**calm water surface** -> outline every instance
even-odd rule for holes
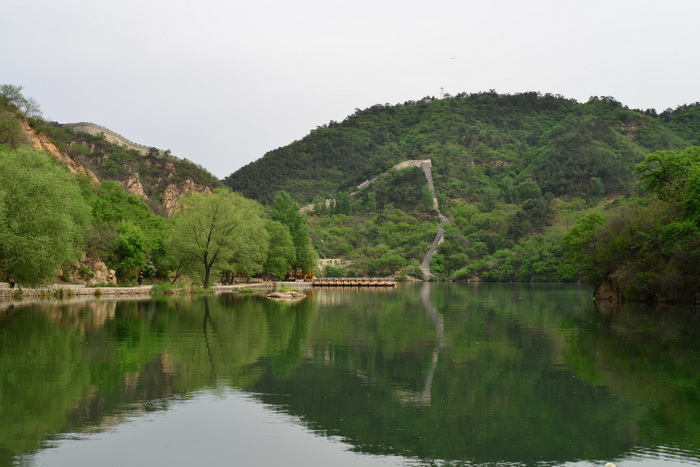
[[[596,308],[589,289],[572,285],[420,284],[389,290],[314,290],[308,299],[296,304],[276,303],[257,296],[223,295],[196,298],[20,304],[0,303],[0,466],[335,466],[567,465],[571,467],[601,465],[610,460],[621,466],[700,465],[700,318],[696,309],[677,307]]]

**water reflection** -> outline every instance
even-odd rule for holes
[[[354,451],[362,456],[339,458],[335,465],[597,464],[609,460],[631,462],[698,463],[700,458],[699,325],[695,310],[630,307],[596,310],[585,288],[558,285],[420,284],[392,290],[315,290],[307,300],[291,305],[252,296],[222,295],[202,298],[31,304],[0,307],[0,465],[24,464],[69,465],[58,459],[67,439],[88,437],[89,441],[71,441],[98,451],[117,434],[159,421],[159,433],[140,436],[176,438],[184,422],[169,420],[182,411],[207,413],[244,401],[278,416],[254,448],[267,454],[276,430],[301,430],[308,435],[308,462],[318,453]],[[208,453],[226,451],[236,464],[230,442],[211,447],[213,436],[203,419],[186,423],[187,443],[208,444]],[[146,442],[138,464],[173,447]],[[280,453],[275,461],[261,460],[255,465],[315,465],[291,462]],[[133,449],[130,458],[111,453],[115,462],[133,463]],[[232,426],[211,423],[211,430],[236,431]],[[183,456],[173,459],[170,465],[186,465]],[[218,459],[200,451],[199,461]],[[231,417],[246,423],[237,410]]]

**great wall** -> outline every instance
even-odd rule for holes
[[[131,141],[117,133],[105,127],[89,122],[80,122],[76,123],[70,123],[62,124],[63,127],[70,128],[76,131],[84,132],[93,135],[104,134],[105,140],[111,143],[125,146],[130,149],[133,149],[145,155],[150,151],[151,147],[136,143]],[[162,151],[158,149],[159,153]]]
[[[420,267],[425,279],[429,281],[436,280],[436,276],[430,271],[430,263],[432,258],[437,252],[438,247],[445,240],[445,225],[449,219],[440,212],[432,175],[432,162],[429,158],[425,160],[408,160],[400,162],[387,171],[369,180],[367,180],[358,185],[355,190],[350,195],[351,197],[356,195],[358,191],[370,185],[393,170],[403,170],[414,167],[418,167],[423,170],[430,193],[432,197],[433,208],[439,218],[436,235],[421,263]],[[302,207],[299,212],[306,213],[313,212],[314,208],[314,204],[310,204]],[[332,200],[327,198],[325,201],[326,207],[330,207]],[[341,260],[336,259],[324,260],[327,261],[336,262]]]

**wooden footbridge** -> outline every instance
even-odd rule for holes
[[[393,287],[397,285],[396,281],[392,279],[372,278],[321,278],[319,279],[313,279],[312,284],[315,287],[331,286],[332,287]]]

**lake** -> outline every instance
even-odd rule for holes
[[[460,284],[423,283],[388,289],[312,289],[307,300],[286,304],[251,295],[222,294],[203,297],[76,301],[0,304],[0,467],[9,466],[325,466],[602,466],[609,460],[623,466],[700,465],[700,317],[695,307],[625,305],[620,309],[594,304],[589,288],[566,284]]]

